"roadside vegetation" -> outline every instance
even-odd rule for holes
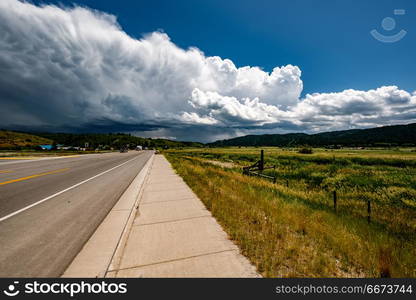
[[[34,135],[30,134],[10,131],[0,130],[0,149],[5,149],[28,148],[32,148],[38,145],[43,144],[52,144],[52,140]]]
[[[200,198],[240,248],[265,277],[416,277],[416,153],[408,148],[389,150],[363,150],[347,149],[335,150],[313,149],[313,153],[304,154],[295,149],[265,148],[265,162],[267,166],[276,165],[275,169],[265,170],[265,174],[277,176],[277,184],[262,178],[242,175],[241,167],[251,165],[259,159],[260,148],[215,148],[211,149],[195,149],[169,150],[164,153],[173,166]],[[333,200],[333,191],[337,192],[337,207],[335,212]],[[371,217],[368,223],[368,205],[369,201],[371,205]]]

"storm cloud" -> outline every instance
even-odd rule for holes
[[[208,57],[198,48],[182,49],[174,44],[166,33],[158,32],[149,33],[140,39],[135,39],[124,32],[113,15],[81,7],[59,7],[51,5],[36,6],[30,3],[14,0],[0,0],[0,94],[1,108],[0,115],[0,127],[79,131],[92,130],[119,130],[135,132],[140,135],[206,141],[249,133],[300,131],[314,132],[323,130],[368,127],[389,124],[414,122],[416,113],[416,94],[401,90],[395,86],[387,86],[367,91],[348,90],[337,93],[323,93],[307,95],[301,99],[303,84],[299,67],[291,65],[277,67],[268,73],[258,67],[236,67],[232,61],[215,56]]]

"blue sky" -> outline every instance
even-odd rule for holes
[[[114,14],[125,31],[131,35],[139,38],[145,33],[162,30],[170,36],[173,42],[182,47],[197,47],[209,56],[217,55],[223,58],[229,58],[238,66],[259,66],[269,72],[276,66],[291,64],[301,67],[304,85],[303,94],[317,92],[335,92],[350,88],[364,90],[375,88],[384,85],[395,85],[407,90],[416,90],[416,1],[390,0],[353,1],[345,0],[294,0],[274,1],[262,0],[258,1],[242,0],[235,1],[207,0],[177,0],[131,1],[93,0],[61,1],[34,1],[40,3],[61,3],[65,5],[77,4]],[[373,29],[378,29],[381,33],[392,34],[382,30],[381,22],[384,17],[394,17],[397,23],[395,33],[403,28],[409,33],[402,41],[392,44],[385,44],[377,41],[368,33]],[[406,16],[394,16],[393,9],[406,9]]]
[[[416,121],[416,2],[412,0],[366,0],[362,1],[330,0],[187,1],[183,0],[123,1],[100,0],[54,1],[0,0],[0,72],[8,75],[0,77],[0,127],[8,129],[77,132],[127,132],[146,137],[159,137],[182,140],[210,141],[250,134],[301,132],[309,133],[412,123]],[[381,42],[396,37],[400,37],[393,43]],[[376,38],[370,32],[376,30]]]

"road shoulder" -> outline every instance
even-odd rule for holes
[[[150,167],[154,158],[153,155],[132,182],[109,213],[65,271],[62,277],[105,277],[111,263],[118,247],[123,244],[123,238],[129,230],[129,227],[133,220],[136,212],[137,203],[141,191],[148,175]]]

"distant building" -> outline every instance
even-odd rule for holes
[[[69,146],[58,146],[57,144],[57,149],[60,150],[71,150],[75,147]]]
[[[57,144],[56,147],[57,150],[67,150],[65,149],[66,147],[62,144]]]
[[[53,149],[53,145],[39,145],[39,147],[43,150],[52,150]]]
[[[327,149],[341,149],[342,147],[342,145],[328,145],[324,147]]]

